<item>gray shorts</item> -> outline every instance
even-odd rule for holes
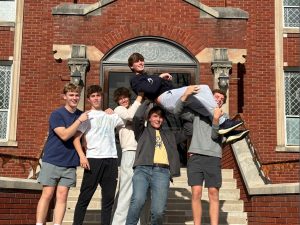
[[[58,186],[75,187],[76,185],[76,168],[74,167],[60,167],[49,163],[43,162],[42,165],[40,173],[39,172],[38,182],[45,186]]]
[[[189,159],[187,165],[188,186],[203,186],[203,182],[205,181],[205,187],[209,188],[210,187],[220,188],[222,183],[221,166],[221,159],[217,157],[203,155],[197,154],[193,154]]]

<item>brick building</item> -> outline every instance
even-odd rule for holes
[[[139,52],[145,55],[148,72],[156,74],[163,72],[171,72],[175,78],[175,85],[206,83],[212,88],[220,85],[224,88],[228,87],[229,100],[224,109],[232,116],[239,113],[245,121],[245,125],[250,131],[250,140],[256,154],[255,159],[261,167],[263,173],[274,184],[292,183],[299,182],[300,120],[300,33],[299,29],[300,13],[299,1],[295,0],[274,1],[234,0],[146,0],[142,1],[124,0],[60,0],[45,1],[27,0],[0,1],[0,150],[1,164],[0,173],[2,177],[26,178],[39,159],[48,127],[48,117],[51,111],[62,104],[60,95],[63,85],[70,80],[76,82],[79,78],[87,85],[98,83],[104,88],[104,107],[113,106],[111,94],[116,87],[127,86],[131,74],[126,62],[129,55],[133,52]],[[299,194],[291,192],[282,193],[250,194],[231,147],[224,148],[223,167],[233,169],[243,196],[249,224],[299,224]],[[34,204],[39,196],[37,191],[22,191]],[[11,190],[1,189],[0,199],[11,199]],[[80,107],[85,108],[84,101]]]

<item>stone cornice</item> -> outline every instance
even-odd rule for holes
[[[101,0],[97,2],[92,4],[80,4],[64,3],[57,6],[52,9],[52,14],[55,15],[71,15],[84,16],[93,12],[117,0]]]
[[[199,0],[182,0],[192,5],[200,10],[201,17],[207,18],[211,18],[211,17],[219,19],[247,19],[250,17],[249,16],[248,12],[245,11],[238,8],[224,7],[210,7],[199,2]]]

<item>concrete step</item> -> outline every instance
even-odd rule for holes
[[[236,189],[237,184],[235,179],[223,179],[222,182],[222,186],[220,189],[220,190],[225,189]],[[187,185],[187,180],[183,181],[175,181],[172,183],[170,183],[170,189],[174,188],[178,188],[178,189],[182,188],[191,191],[191,187]],[[80,187],[81,183],[79,183],[78,182],[77,187],[72,187],[69,192],[69,196],[72,197],[78,197],[80,192]],[[95,197],[101,195],[100,187],[98,187],[96,192],[95,191]],[[207,190],[205,187],[204,190]],[[100,194],[96,194],[97,193],[99,193]]]
[[[222,169],[222,179],[233,178],[233,170],[231,169]],[[181,176],[179,177],[175,177],[174,180],[182,179],[186,179],[187,177],[187,169],[185,168],[181,168],[180,170]],[[77,180],[80,181],[81,181],[81,180],[83,176],[83,170],[84,172],[83,168],[79,167],[77,167]]]
[[[190,200],[191,198],[191,191],[183,188],[171,188],[170,187],[168,200],[174,200],[174,201],[182,199],[183,200]],[[236,189],[222,189],[221,187],[219,197],[220,200],[238,200],[240,197],[240,190]],[[67,206],[69,208],[75,208],[76,203],[78,199],[79,191],[79,190],[75,193],[70,191],[70,196],[69,194]],[[97,205],[100,201],[101,199],[101,195],[100,191],[96,191],[90,203],[91,204],[90,208],[92,208]],[[202,195],[202,200],[208,200],[208,190],[204,188]]]
[[[190,210],[186,211],[182,210],[167,210],[165,215],[164,218],[164,224],[186,224],[186,222],[192,222],[193,218],[192,216],[192,212]],[[220,219],[219,217],[220,224],[247,224],[247,213],[241,212],[226,212],[220,211]],[[87,210],[84,222],[84,224],[89,224],[94,222],[98,222],[99,225],[99,223],[101,215],[101,210]],[[70,224],[72,223],[73,219],[74,210],[67,210],[67,212],[64,219],[64,225],[69,223]],[[203,210],[203,214],[202,219],[203,223],[209,223],[209,217],[208,212],[207,210]]]

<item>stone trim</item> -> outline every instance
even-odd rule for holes
[[[80,4],[64,3],[57,6],[52,9],[52,15],[71,15],[84,16],[104,7],[109,4],[117,0],[101,0],[97,2],[92,4]]]
[[[262,178],[260,174],[257,166],[254,162],[252,155],[245,139],[240,140],[231,145],[241,174],[249,195],[264,195],[287,194],[296,194],[300,193],[300,183],[292,183],[270,184],[266,184]]]
[[[247,19],[250,17],[249,16],[248,12],[245,11],[238,8],[224,7],[210,7],[201,3],[197,0],[182,0],[192,5],[200,10],[200,16],[206,18],[228,19]]]
[[[0,27],[15,27],[15,22],[5,22],[1,21],[0,23]]]
[[[42,190],[42,185],[37,182],[37,180],[27,179],[18,178],[0,177],[0,188],[5,189],[14,189],[33,190]]]

